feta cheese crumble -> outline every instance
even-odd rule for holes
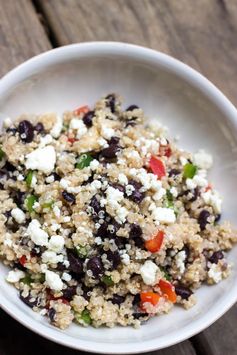
[[[20,224],[25,222],[26,217],[24,212],[19,208],[14,208],[13,210],[12,208],[11,214],[12,216],[16,221],[17,222]]]
[[[46,283],[49,287],[51,289],[55,291],[61,291],[63,288],[63,283],[58,274],[52,271],[46,270],[45,275],[45,279]]]
[[[43,246],[47,246],[48,244],[48,240],[49,236],[48,235],[41,227],[40,223],[35,219],[33,219],[28,226],[27,230],[26,231],[27,235],[29,235],[31,239],[36,245]]]
[[[140,271],[143,281],[146,285],[154,285],[156,282],[156,275],[158,268],[158,266],[153,262],[149,260],[148,260],[141,266]]]
[[[43,171],[46,175],[52,172],[54,168],[56,161],[56,155],[55,150],[53,146],[47,146],[43,148],[38,148],[26,155],[26,160],[25,165],[27,169]]]
[[[14,283],[18,282],[23,278],[24,278],[26,274],[24,274],[26,273],[20,270],[12,270],[10,271],[9,272],[6,278],[6,280],[10,283]]]

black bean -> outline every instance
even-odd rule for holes
[[[56,270],[61,271],[61,272],[66,270],[67,269],[65,265],[61,262],[60,261],[57,265]]]
[[[54,322],[56,314],[56,310],[53,308],[49,308],[48,313],[49,318],[51,322]]]
[[[30,121],[24,120],[19,123],[18,129],[20,136],[21,140],[26,143],[29,143],[33,141],[34,135],[34,128]]]
[[[188,260],[190,255],[190,250],[188,246],[186,245],[185,244],[182,250],[185,251],[186,256],[185,260],[185,264]]]
[[[142,186],[142,184],[141,183],[134,180],[129,180],[129,184],[133,186],[134,187],[134,191],[132,191],[131,195],[127,197],[130,199],[134,202],[138,204],[143,200],[145,196],[144,192],[141,192],[140,190]]]
[[[192,191],[193,197],[190,199],[188,200],[191,202],[192,202],[196,201],[199,195],[199,189],[197,186],[193,191],[193,193]]]
[[[93,256],[87,263],[87,270],[91,270],[94,277],[97,278],[98,278],[103,275],[104,271],[104,267],[101,258],[98,256]]]
[[[93,290],[92,288],[88,287],[83,284],[81,287],[83,291],[83,296],[88,302],[90,299],[92,290]]]
[[[62,192],[62,196],[64,200],[68,203],[72,205],[73,203],[74,205],[76,200],[75,197],[72,193],[70,193],[65,190]]]
[[[105,98],[106,100],[106,106],[109,107],[110,107],[112,113],[116,112],[115,111],[115,103],[116,99],[115,94],[110,94]]]
[[[140,108],[136,105],[131,105],[125,110],[128,111],[132,111],[136,109],[138,109]]]
[[[121,149],[119,145],[117,144],[119,143],[112,143],[108,142],[109,146],[108,147],[101,150],[101,156],[105,158],[110,159],[116,158],[117,154],[120,150]]]
[[[82,274],[83,272],[83,261],[79,258],[71,251],[67,251],[68,260],[70,265],[69,266],[69,270],[75,273],[76,274]]]
[[[114,294],[112,299],[111,300],[112,303],[114,304],[121,305],[125,300],[125,296],[117,295],[119,294]]]
[[[29,295],[25,297],[23,295],[21,291],[19,295],[19,296],[22,301],[28,306],[31,308],[34,308],[32,307],[37,306],[38,300],[37,298],[33,301],[30,300],[33,298],[31,295]]]
[[[117,268],[121,262],[121,258],[120,255],[118,251],[114,251],[108,250],[106,254],[107,254],[107,259],[111,262],[112,266],[112,270],[117,269]]]
[[[177,169],[171,169],[168,174],[169,177],[176,176],[180,174],[180,171]]]
[[[175,285],[175,290],[176,294],[182,298],[183,299],[188,300],[188,298],[194,293],[188,288],[183,286],[177,285],[176,287]]]
[[[140,295],[141,294],[136,294],[133,299],[132,303],[135,307],[135,305],[139,305],[141,300]]]
[[[96,196],[95,195],[91,198],[90,205],[93,209],[94,213],[98,214],[102,209],[100,205],[100,203]]]
[[[27,269],[19,262],[15,262],[14,265],[14,267],[18,269],[19,270],[24,271]]]
[[[146,317],[150,316],[149,315],[148,313],[144,312],[134,312],[133,315],[134,319],[140,319]]]
[[[210,262],[213,263],[217,264],[219,260],[223,259],[224,257],[224,255],[222,251],[220,250],[215,252],[214,252],[209,259]]]
[[[131,224],[129,233],[129,237],[132,238],[141,237],[142,233],[142,231],[141,227],[137,224]]]
[[[38,133],[44,133],[45,131],[45,129],[43,123],[39,122],[35,125],[34,130]]]
[[[10,195],[15,203],[16,203],[17,206],[20,207],[24,204],[25,197],[25,193],[20,191],[21,190],[16,190],[12,191]]]
[[[67,301],[71,301],[76,294],[76,291],[77,287],[75,286],[69,286],[61,292],[63,292],[63,298],[67,300]]]
[[[54,181],[59,181],[61,178],[58,174],[54,172],[54,173],[51,174],[54,176]]]
[[[83,118],[83,123],[88,127],[92,127],[93,123],[94,111],[90,111],[86,113]]]
[[[144,241],[142,237],[142,231],[141,227],[137,224],[131,224],[130,228],[129,237],[134,240],[135,245],[140,248],[142,248],[144,245]]]
[[[6,131],[8,133],[12,133],[10,134],[15,135],[17,133],[17,129],[15,128],[7,128]]]
[[[8,161],[7,161],[2,169],[8,172],[12,172],[16,171],[16,167]]]
[[[118,249],[123,249],[125,248],[125,244],[129,241],[125,238],[123,237],[117,237],[117,235],[114,239],[115,244],[117,245]]]
[[[210,212],[204,209],[204,210],[201,211],[198,218],[198,222],[200,226],[201,231],[205,230],[207,223],[210,223],[206,220],[209,218],[210,214]]]
[[[219,222],[221,218],[221,214],[217,214],[215,217],[215,222]]]
[[[4,212],[4,215],[8,220],[11,216],[11,210],[7,210],[9,211]]]

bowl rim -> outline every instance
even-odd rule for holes
[[[231,122],[237,130],[237,111],[235,107],[219,89],[206,78],[196,70],[176,59],[168,55],[155,50],[133,44],[118,42],[99,42],[87,42],[77,43],[56,48],[40,54],[30,59],[19,65],[3,76],[0,80],[0,96],[26,78],[30,74],[37,72],[38,68],[47,67],[63,60],[90,56],[107,55],[123,56],[131,59],[135,58],[152,63],[156,63],[174,73],[196,88],[206,96]],[[215,308],[211,310],[200,319],[196,320],[194,327],[186,326],[182,329],[179,329],[172,338],[158,343],[156,339],[150,339],[142,342],[124,343],[119,344],[119,349],[117,343],[94,343],[84,339],[74,338],[67,334],[62,332],[60,337],[60,331],[52,327],[46,328],[34,318],[20,310],[16,304],[12,304],[7,297],[0,293],[0,307],[12,317],[32,331],[50,340],[65,346],[79,350],[107,354],[131,354],[157,350],[174,345],[191,337],[208,327],[224,314],[237,300],[237,284],[234,284],[227,297],[224,297],[219,304],[219,313]]]

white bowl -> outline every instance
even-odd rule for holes
[[[56,111],[60,112],[86,104],[92,104],[100,97],[111,92],[117,92],[125,98],[125,105],[137,104],[143,108],[148,116],[157,118],[170,128],[171,135],[180,135],[180,145],[193,151],[203,146],[214,155],[215,164],[211,175],[211,179],[224,197],[224,217],[236,224],[237,199],[235,198],[237,169],[236,170],[237,111],[224,95],[204,77],[189,67],[166,55],[149,49],[122,43],[97,42],[72,45],[56,49],[40,55],[26,62],[10,72],[0,82],[0,107],[1,117],[8,116],[15,117],[22,113],[42,113],[46,111]],[[1,307],[22,324],[39,334],[58,343],[77,349],[100,353],[117,354],[146,352],[169,346],[192,336],[210,325],[232,306],[237,298],[237,265],[235,262],[232,275],[226,280],[215,286],[204,286],[197,292],[198,304],[188,312],[176,306],[170,314],[154,318],[138,329],[117,327],[113,329],[105,329],[84,328],[74,325],[63,332],[49,325],[46,319],[38,315],[20,301],[14,288],[3,281],[7,271],[1,264],[0,271],[0,285],[1,289],[0,300]],[[229,253],[229,260],[237,260],[237,247]]]

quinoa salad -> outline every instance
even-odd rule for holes
[[[43,316],[54,326],[65,329],[73,322],[83,326],[110,327],[117,325],[137,327],[149,318],[172,311],[174,304],[188,309],[196,303],[195,291],[204,283],[210,285],[218,283],[229,275],[231,267],[227,260],[227,252],[237,240],[237,235],[228,222],[220,223],[222,199],[207,178],[207,173],[213,162],[212,156],[203,150],[192,154],[181,149],[168,137],[166,128],[156,121],[149,123],[145,118],[142,109],[135,105],[122,109],[121,98],[113,93],[97,101],[93,108],[83,106],[60,115],[53,113],[38,115],[23,115],[13,122],[9,117],[5,119],[0,141],[0,259],[10,269],[5,279],[15,287],[22,302]]]

